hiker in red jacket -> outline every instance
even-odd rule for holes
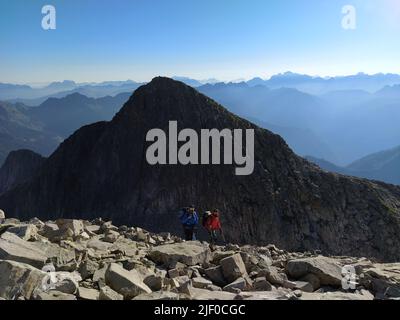
[[[210,238],[210,244],[213,245],[216,243],[218,238],[217,233],[219,232],[222,238],[224,237],[221,225],[220,218],[220,213],[218,209],[216,209],[212,211],[214,212],[207,211],[203,220],[203,226],[205,227],[209,234]]]

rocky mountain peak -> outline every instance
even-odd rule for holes
[[[180,208],[194,203],[200,213],[213,208],[220,208],[222,223],[229,242],[259,244],[274,243],[283,249],[293,251],[320,250],[326,254],[365,256],[387,261],[400,260],[400,188],[386,184],[324,172],[292,152],[282,138],[258,127],[247,121],[236,116],[209,98],[184,84],[170,79],[159,77],[138,89],[111,122],[103,122],[83,127],[62,143],[58,149],[44,164],[39,174],[22,185],[0,196],[0,207],[14,217],[27,218],[34,215],[44,219],[66,218],[71,217],[89,219],[101,216],[120,224],[136,225],[155,232],[167,231],[177,234],[182,232],[177,213]],[[146,135],[152,128],[160,128],[167,132],[169,121],[177,121],[179,129],[191,128],[198,132],[202,129],[253,129],[255,134],[254,141],[254,173],[247,176],[236,176],[234,165],[150,165],[146,159]],[[200,239],[206,235],[199,233]]]

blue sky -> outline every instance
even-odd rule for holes
[[[176,75],[187,76],[199,79],[216,78],[223,80],[233,80],[258,76],[266,78],[275,73],[290,71],[323,76],[353,74],[359,72],[373,73],[382,72],[400,73],[400,0],[129,0],[28,0],[0,0],[0,82],[19,83],[37,83],[71,79],[79,82],[130,79],[142,81],[148,80],[157,75],[171,76]],[[47,4],[54,5],[57,11],[57,30],[44,31],[41,27],[41,7]],[[343,5],[354,5],[357,11],[357,30],[344,30],[341,25]]]

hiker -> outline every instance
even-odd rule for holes
[[[203,218],[203,226],[205,227],[209,234],[210,238],[210,243],[211,245],[215,245],[218,239],[218,232],[219,232],[222,239],[224,240],[224,237],[221,225],[220,218],[220,210],[216,209],[212,211],[213,212],[207,211],[205,214]]]
[[[196,211],[194,205],[191,206],[186,208],[182,209],[180,213],[179,218],[183,226],[185,238],[186,241],[189,241],[196,240],[196,235],[197,227],[199,219]]]

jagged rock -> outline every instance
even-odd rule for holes
[[[69,230],[73,231],[72,232],[72,237],[76,237],[80,235],[84,230],[84,226],[82,221],[81,220],[69,219],[59,219],[55,222],[58,226],[60,231],[60,235],[59,235],[62,239],[65,235],[66,238],[70,237],[70,233]]]
[[[107,253],[112,246],[112,244],[107,242],[102,241],[97,238],[93,238],[87,243],[87,247],[93,249],[97,251],[101,251],[102,252]]]
[[[295,289],[296,289],[300,290],[304,292],[308,292],[310,293],[314,291],[314,288],[312,284],[308,282],[302,281],[294,281],[295,285]]]
[[[99,269],[99,264],[96,262],[91,260],[87,260],[81,264],[79,268],[79,272],[82,277],[83,280],[93,277],[94,273]]]
[[[47,258],[45,254],[40,250],[35,247],[30,243],[20,238],[16,235],[8,232],[4,232],[0,237],[0,259],[4,260],[8,260],[25,263],[29,264],[40,269],[43,267],[45,262]]]
[[[103,239],[103,241],[110,243],[113,243],[117,241],[120,236],[120,234],[116,231],[111,230],[107,230],[107,231]]]
[[[213,254],[213,258],[211,262],[216,265],[219,265],[221,260],[228,257],[233,255],[237,253],[236,252],[231,250],[229,251],[214,251]]]
[[[70,248],[63,248],[56,244],[42,240],[38,241],[30,242],[30,245],[34,247],[43,252],[46,257],[47,257],[46,261],[52,263],[56,270],[57,271],[73,271],[76,269],[77,265],[75,258],[76,258],[75,254],[75,250]]]
[[[91,289],[82,287],[79,287],[78,290],[78,297],[84,300],[99,300],[99,291],[95,289]]]
[[[315,291],[320,288],[320,281],[318,277],[316,275],[312,274],[309,274],[304,277],[300,278],[300,281],[302,281],[310,283],[312,287],[312,291]]]
[[[221,260],[220,263],[222,269],[222,273],[224,277],[228,282],[232,282],[236,280],[238,278],[247,275],[247,273],[245,265],[240,254],[236,254],[232,256],[230,256]]]
[[[124,300],[124,296],[113,290],[111,288],[107,286],[104,286],[100,289],[99,300]]]
[[[66,300],[68,301],[73,300],[77,300],[75,295],[71,294],[69,294],[53,290],[52,291],[46,292],[39,292],[39,293],[35,295],[34,300],[47,300],[45,301],[52,300]]]
[[[259,277],[254,280],[252,288],[255,291],[271,291],[272,289],[272,285],[267,281],[265,277]]]
[[[274,285],[280,286],[286,288],[294,288],[295,284],[289,281],[285,273],[281,272],[277,267],[271,266],[262,270],[258,273],[258,277],[265,277],[267,281]]]
[[[67,294],[75,294],[77,291],[79,287],[79,283],[82,279],[79,275],[75,273],[65,272],[56,272],[54,275],[55,279],[51,289],[60,292]]]
[[[47,222],[41,229],[39,232],[39,234],[49,239],[50,240],[55,236],[56,236],[59,229],[58,225],[54,223],[51,223]]]
[[[375,294],[378,298],[382,298],[399,297],[400,291],[400,263],[395,263],[391,264],[374,264],[371,266],[367,266],[361,270],[363,277],[360,281],[360,284],[365,285],[372,288],[371,289]]]
[[[0,297],[9,300],[14,300],[21,296],[29,300],[36,289],[40,288],[43,280],[47,274],[30,265],[13,261],[0,260]]]
[[[240,293],[240,291],[244,291],[246,288],[247,287],[247,283],[245,279],[240,277],[231,283],[227,285],[223,288],[223,291],[233,292],[234,293],[238,293],[238,289]]]
[[[22,224],[24,225],[20,225],[8,228],[7,231],[16,235],[22,239],[27,241],[36,239],[38,235],[38,230],[36,226],[32,224]]]
[[[164,279],[162,276],[158,275],[150,275],[146,277],[145,277],[143,281],[152,291],[158,291],[162,289],[164,284]]]
[[[136,296],[142,293],[152,293],[151,289],[144,283],[141,277],[135,270],[129,271],[125,270],[119,264],[111,263],[106,272],[105,277],[106,284],[119,293],[123,295],[125,299],[131,299]]]
[[[196,241],[191,241],[189,242],[170,244],[153,247],[148,256],[151,260],[157,263],[166,265],[168,266],[174,263],[179,262],[189,266],[193,266],[198,264],[202,264],[210,261],[211,257],[211,252],[208,246]]]
[[[163,291],[156,291],[158,292],[147,293],[141,294],[135,297],[133,300],[180,300],[180,295],[176,293]]]
[[[98,283],[100,287],[104,284],[105,286],[105,275],[108,268],[108,264],[100,269],[96,270],[93,275],[93,279],[92,279],[94,283]]]
[[[100,226],[96,225],[86,225],[84,228],[85,232],[86,232],[90,235],[94,235],[98,234],[100,230]]]
[[[213,282],[202,277],[194,277],[196,278],[192,278],[192,284],[194,288],[206,289],[210,286],[213,285]]]
[[[242,292],[238,295],[237,299],[244,300],[269,300],[267,301],[274,300],[288,300],[294,297],[295,295],[291,290],[282,288],[277,289],[279,290],[265,291],[256,291]]]
[[[209,279],[215,284],[222,287],[223,286],[224,286],[228,283],[226,279],[224,277],[222,271],[222,267],[220,266],[215,266],[217,267],[212,267],[204,270],[204,272]]]
[[[360,293],[354,293],[340,292],[312,293],[308,293],[304,292],[301,297],[300,300],[372,300],[375,298],[372,294],[367,291],[364,290]]]
[[[286,270],[289,275],[294,278],[297,279],[301,278],[311,273],[318,277],[322,285],[341,286],[342,276],[342,269],[338,262],[331,258],[320,256],[316,257],[292,260],[287,263]]]
[[[38,218],[37,217],[33,217],[35,218],[30,219],[28,223],[28,224],[36,226],[38,229],[38,230],[43,228],[45,224],[45,223]]]
[[[184,293],[188,294],[192,300],[233,300],[236,298],[237,294],[232,293],[224,291],[212,291],[205,289],[196,288],[189,286],[188,286],[186,291]]]

